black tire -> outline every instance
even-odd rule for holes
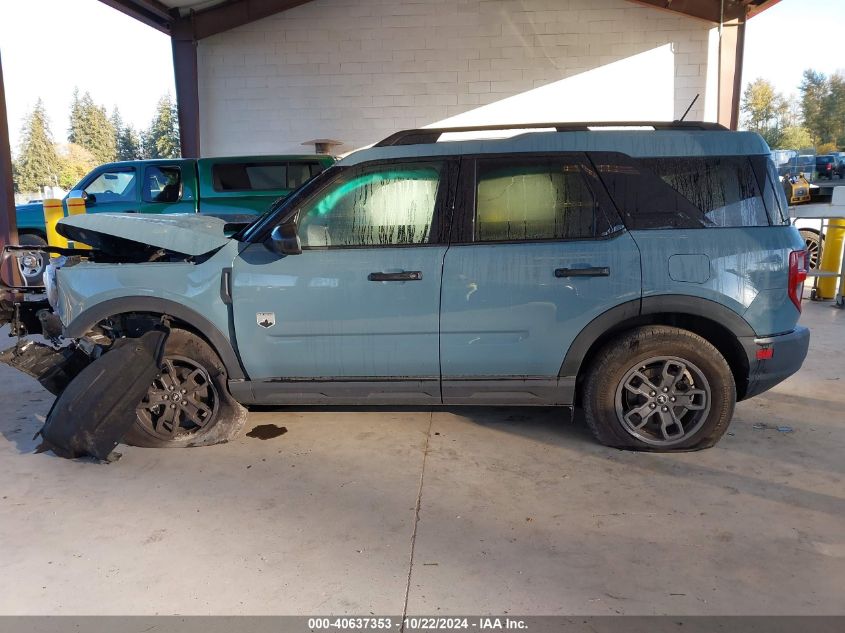
[[[36,267],[30,266],[24,266],[19,257],[19,269],[27,286],[39,286],[43,284],[43,274],[48,261],[43,255],[39,255],[37,259],[38,263]],[[39,235],[35,234],[21,234],[18,241],[20,245],[25,246],[43,247],[47,246],[47,241]]]
[[[169,448],[207,446],[226,442],[236,437],[246,422],[246,410],[228,392],[226,369],[216,353],[204,339],[186,330],[172,329],[165,346],[162,371],[139,406],[137,419],[123,439],[124,443],[134,446],[153,448]],[[190,415],[200,422],[191,421]],[[179,397],[179,392],[188,394]]]
[[[586,420],[593,434],[601,444],[618,448],[667,452],[697,450],[713,446],[725,432],[731,420],[736,400],[736,389],[733,375],[726,361],[716,348],[703,338],[689,331],[674,327],[655,325],[636,328],[621,335],[607,344],[596,354],[587,374],[582,398]],[[658,383],[657,377],[638,383],[638,375],[651,372],[654,362],[671,371],[667,381]],[[676,438],[667,438],[666,426],[681,429]],[[632,384],[648,393],[634,395],[630,388]],[[676,426],[664,424],[664,419],[674,419],[683,422]],[[641,407],[646,415],[643,419],[636,413]],[[645,424],[640,430],[633,429],[637,422]],[[688,402],[691,408],[687,410],[680,402]],[[663,384],[672,384],[667,394]],[[651,390],[650,385],[656,386],[658,394]]]
[[[810,229],[799,229],[799,233],[805,244],[809,257],[809,261],[808,263],[811,269],[817,269],[819,262],[819,254],[824,242],[824,237],[820,235],[817,231]]]

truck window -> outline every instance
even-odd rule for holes
[[[106,171],[98,175],[84,190],[88,196],[97,202],[103,203],[112,202],[136,201],[136,177],[134,168],[124,168]]]
[[[229,163],[216,164],[212,166],[212,181],[214,190],[220,192],[251,191],[267,191],[291,189],[296,189],[322,171],[321,163],[310,161],[299,161],[295,162]]]
[[[143,196],[143,202],[176,203],[182,198],[182,180],[180,166],[150,166],[145,169]]]

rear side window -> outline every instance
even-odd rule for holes
[[[768,226],[770,222],[762,192],[767,188],[765,179],[761,184],[749,156],[703,157],[665,157],[633,159],[623,155],[596,155],[594,159],[598,170],[616,204],[625,216],[628,227],[634,229],[694,228]],[[769,189],[766,197],[773,198]],[[772,209],[779,216],[781,211]]]
[[[182,198],[182,188],[181,169],[177,166],[150,166],[145,169],[144,175],[143,198],[144,202],[176,203]]]
[[[229,163],[216,164],[212,166],[212,180],[215,191],[224,192],[257,191],[268,191],[288,189],[296,189],[315,176],[323,170],[321,163],[311,161],[291,162]]]
[[[481,159],[477,161],[476,197],[476,212],[474,238],[476,242],[570,239],[585,239],[609,232],[610,225],[580,165],[576,162],[565,159],[536,157],[536,158]]]

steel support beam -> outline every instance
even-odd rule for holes
[[[197,42],[191,37],[187,25],[181,24],[187,20],[180,20],[174,27],[171,41],[180,135],[181,154],[183,158],[199,158],[201,149],[200,142],[200,121],[197,62]]]
[[[745,29],[746,22],[744,18],[737,18],[720,26],[718,65],[718,99],[717,122],[735,131],[739,122],[739,112],[741,92]]]
[[[0,212],[0,250],[5,245],[18,243],[11,157],[11,151],[2,67],[2,57],[0,57],[0,204],[2,208]],[[17,267],[9,260],[6,267],[0,271],[4,279],[14,285],[21,285],[18,275]]]

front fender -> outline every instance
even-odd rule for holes
[[[223,362],[230,380],[244,380],[246,376],[232,341],[210,321],[193,310],[180,303],[168,299],[146,296],[125,296],[98,303],[81,313],[64,327],[64,335],[69,338],[81,338],[98,323],[106,319],[117,315],[136,312],[167,315],[190,326],[206,338],[215,350]]]
[[[224,363],[231,379],[245,378],[237,353],[237,346],[231,326],[230,308],[221,294],[222,271],[230,266],[237,247],[233,241],[203,263],[167,262],[129,264],[114,264],[85,262],[59,269],[56,277],[57,299],[54,307],[63,324],[66,337],[79,338],[99,322],[109,317],[130,312],[143,312],[169,315],[188,324],[208,339]]]

